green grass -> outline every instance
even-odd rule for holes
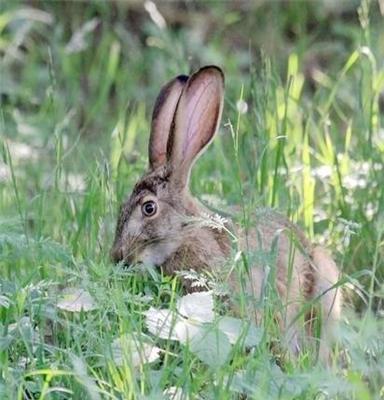
[[[5,0],[0,8],[0,95],[0,399],[111,399],[162,398],[163,391],[171,386],[181,387],[185,398],[222,399],[237,398],[236,390],[257,399],[379,399],[384,397],[384,118],[384,19],[376,2],[341,2],[336,6],[321,2],[213,3],[159,4],[168,25],[162,29],[139,3],[22,2]],[[272,292],[262,324],[265,335],[251,352],[235,345],[226,360],[218,366],[204,364],[188,346],[156,338],[145,329],[144,312],[150,307],[169,307],[181,293],[175,280],[152,271],[146,274],[122,270],[108,261],[118,208],[146,167],[150,111],[161,84],[178,74],[189,72],[205,64],[219,64],[226,72],[226,102],[219,136],[194,168],[191,185],[196,196],[215,209],[228,212],[235,203],[243,208],[237,222],[246,225],[255,207],[273,206],[302,227],[310,238],[330,248],[343,273],[346,304],[331,367],[327,369],[316,363],[316,352],[309,347],[297,360],[287,360],[277,346],[280,336],[272,315],[280,305]],[[128,353],[120,367],[112,355],[113,341],[122,335],[146,332],[148,340],[165,350],[160,361],[134,368]],[[69,313],[56,308],[63,288],[80,287],[89,292],[99,307],[91,312]],[[85,35],[81,52],[69,43],[87,22],[91,32]],[[247,103],[247,111],[241,114],[240,101]]]

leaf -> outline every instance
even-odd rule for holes
[[[201,324],[181,317],[169,310],[163,309],[159,310],[151,307],[148,311],[145,312],[146,320],[146,326],[151,333],[162,339],[169,339],[178,341],[184,344],[194,337],[202,328]]]
[[[236,318],[230,317],[225,316],[220,319],[218,323],[218,328],[226,335],[228,339],[231,344],[235,344],[240,338],[246,347],[252,347],[257,346],[260,342],[263,336],[263,330],[260,328],[254,325]]]
[[[212,322],[214,318],[213,301],[212,292],[197,292],[184,296],[178,300],[177,305],[177,309],[180,314],[187,318],[202,322]]]
[[[74,354],[70,353],[69,355],[73,366],[74,371],[77,376],[77,378],[81,383],[87,392],[89,399],[94,400],[100,400],[101,398],[99,393],[99,389],[93,378],[88,375],[87,370],[87,365],[84,360]]]
[[[163,339],[179,340],[175,335],[172,335],[172,330],[173,320],[176,315],[169,310],[163,309],[157,309],[150,307],[151,308],[144,313],[146,320],[146,325],[149,331],[153,334]]]
[[[223,365],[227,360],[231,349],[231,345],[226,335],[218,329],[216,329],[210,324],[203,330],[198,332],[192,339],[190,343],[190,351],[194,354],[204,363],[213,368],[217,368]]]
[[[68,288],[63,291],[63,295],[57,305],[59,309],[71,312],[90,311],[98,308],[93,298],[86,290],[79,288]]]
[[[170,339],[185,343],[194,337],[202,328],[202,323],[207,322],[211,322],[214,318],[212,292],[199,292],[184,296],[177,301],[177,311],[182,315],[180,316],[170,310],[164,309],[156,309],[151,307],[145,314],[147,327],[152,334],[164,339]]]
[[[200,333],[204,331],[204,329],[203,325],[190,320],[181,319],[176,322],[174,329],[174,335],[178,338],[175,340],[177,340],[184,344],[191,341],[192,340]]]
[[[161,349],[155,346],[137,338],[135,338],[131,335],[126,334],[114,340],[112,344],[112,352],[113,358],[117,366],[123,366],[126,361],[135,368],[139,367],[144,364],[153,362],[159,359]]]
[[[0,295],[0,307],[9,308],[11,304],[11,300],[6,296],[4,295]]]
[[[230,386],[230,391],[244,395],[253,398],[279,399],[284,398],[299,398],[309,388],[309,375],[299,374],[291,376],[283,372],[279,366],[265,359],[257,362],[257,366],[247,370],[240,370],[235,373]],[[324,376],[319,377],[320,381],[324,380]]]
[[[163,394],[167,400],[181,400],[189,398],[183,393],[183,392],[182,388],[175,386],[170,386],[163,391]]]

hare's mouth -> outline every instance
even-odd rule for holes
[[[117,246],[111,249],[111,258],[113,263],[122,266],[125,270],[133,265],[140,263],[141,261],[136,258],[133,252],[129,252],[128,254],[124,254],[124,250],[121,246]]]
[[[171,242],[166,240],[155,240],[151,240],[140,244],[140,246],[131,246],[129,250],[119,247],[112,249],[111,255],[114,263],[124,266],[125,269],[131,268],[137,265],[141,265],[143,264],[158,267],[162,265],[177,249],[180,243],[176,240]]]
[[[128,256],[130,257],[123,257],[118,260],[113,260],[115,265],[125,271],[130,270],[137,268],[141,268],[141,267],[143,263],[141,260]]]

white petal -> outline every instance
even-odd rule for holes
[[[131,365],[136,368],[146,363],[150,363],[156,361],[160,357],[159,352],[160,354],[161,349],[153,345],[139,340],[141,339],[135,339],[130,335],[126,334],[114,340],[112,344],[112,354],[116,365],[120,366],[124,365],[124,362],[127,362]]]
[[[213,301],[212,292],[197,292],[184,296],[178,300],[177,305],[178,312],[186,318],[202,322],[212,322],[214,318],[213,305]]]
[[[57,304],[57,307],[63,310],[72,312],[89,311],[96,309],[97,307],[92,297],[86,290],[79,288],[69,288],[64,290],[60,300]]]

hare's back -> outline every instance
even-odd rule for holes
[[[288,221],[285,217],[274,211],[269,209],[261,209],[256,212],[251,228],[241,234],[241,246],[250,256],[252,283],[253,289],[258,295],[261,291],[267,277],[266,274],[275,272],[277,289],[282,298],[296,299],[309,298],[313,289],[314,280],[311,268],[311,258],[312,246],[299,227]]]

